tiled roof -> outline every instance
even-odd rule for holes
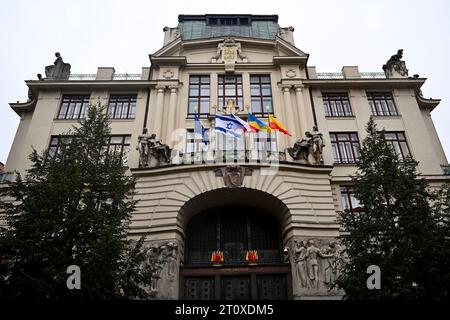
[[[274,15],[268,16],[247,15],[250,19],[248,25],[207,25],[207,15],[196,16],[180,15],[179,18],[179,24],[182,40],[189,40],[228,36],[235,36],[271,40],[275,39],[277,33],[279,28],[278,21],[278,16]],[[232,15],[223,15],[225,16],[232,17]]]

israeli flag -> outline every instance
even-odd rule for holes
[[[233,117],[229,116],[216,115],[215,118],[215,131],[218,132],[235,137],[240,137],[245,131],[245,127],[237,120]]]

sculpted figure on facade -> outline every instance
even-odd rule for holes
[[[337,291],[339,295],[341,290],[332,289],[331,286],[338,279],[342,258],[342,251],[341,247],[336,240],[318,240],[311,239],[307,240],[301,239],[294,239],[285,250],[291,264],[293,276],[295,280],[294,294],[301,296],[335,295]]]
[[[138,145],[136,149],[137,150],[139,151],[139,167],[144,167],[148,166],[149,158],[149,140],[150,136],[147,133],[147,128],[144,128],[143,133],[142,135],[139,135],[138,140]]]
[[[157,262],[157,268],[149,288],[160,298],[174,298],[173,288],[176,283],[176,277],[178,273],[178,246],[176,242],[165,242],[152,244],[149,252]]]
[[[217,54],[211,58],[211,62],[216,64],[220,58],[225,65],[225,71],[229,72],[233,72],[235,68],[235,64],[239,58],[243,62],[248,62],[247,56],[242,52],[241,44],[230,37],[227,37],[223,42],[218,45],[217,50]]]
[[[71,66],[67,63],[64,63],[62,58],[59,52],[55,52],[56,59],[53,65],[46,66],[45,69],[46,78],[51,79],[63,80],[67,80],[69,78]]]
[[[314,126],[312,131],[306,131],[304,137],[300,139],[295,142],[293,147],[287,149],[287,151],[292,158],[300,163],[307,163],[315,165],[319,165],[323,163],[323,149],[325,145],[324,142],[322,133],[318,132],[317,126]]]
[[[215,170],[216,176],[222,176],[224,181],[225,186],[230,188],[234,188],[242,186],[245,176],[251,176],[253,171],[251,168],[243,167],[236,165],[231,165]]]
[[[308,281],[307,279],[306,258],[307,249],[307,245],[305,241],[300,241],[296,240],[294,241],[295,247],[294,251],[295,255],[294,258],[296,269],[297,274],[299,281],[299,285],[303,288],[307,288]]]
[[[396,72],[402,76],[408,76],[408,70],[406,67],[405,61],[401,60],[403,56],[403,49],[399,49],[397,53],[398,54],[393,55],[383,66],[383,69],[387,78],[394,77]]]

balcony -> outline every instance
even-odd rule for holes
[[[286,161],[286,157],[284,152],[273,151],[241,150],[220,151],[216,150],[213,151],[210,150],[206,151],[183,153],[179,153],[179,160],[178,164],[207,164],[230,163],[251,163],[266,164],[277,163],[281,161]]]

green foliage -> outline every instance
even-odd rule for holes
[[[135,201],[131,200],[135,182],[133,177],[127,174],[120,154],[106,153],[104,149],[104,140],[110,133],[109,124],[103,107],[90,106],[86,118],[81,120],[79,126],[75,127],[68,133],[71,137],[53,158],[46,152],[39,154],[35,149],[30,156],[31,166],[23,179],[19,174],[16,181],[10,183],[0,196],[10,198],[16,201],[0,202],[0,208],[6,212],[7,229],[0,235],[0,251],[3,255],[0,277],[3,298],[98,299],[112,299],[125,297],[148,298],[144,291],[137,289],[149,275],[142,276],[142,270],[148,271],[153,262],[144,259],[142,248],[143,239],[134,247],[126,241],[126,231],[131,215],[135,208]],[[81,290],[68,290],[66,285],[67,269],[71,265],[78,265],[81,270]],[[123,281],[124,277],[134,280],[129,284]],[[136,267],[138,263],[145,266]]]
[[[343,241],[348,257],[336,284],[346,292],[347,299],[448,299],[450,287],[449,277],[450,271],[449,264],[450,260],[448,222],[445,218],[449,213],[450,192],[440,191],[441,197],[430,191],[427,181],[419,176],[416,162],[411,158],[404,161],[399,160],[391,146],[386,143],[383,131],[378,131],[372,118],[367,125],[368,136],[364,141],[357,173],[353,178],[355,196],[360,201],[362,213],[347,211],[340,213],[340,224],[348,232]],[[369,265],[378,265],[381,270],[381,290],[369,290],[366,285],[366,281],[369,276],[366,272]]]

